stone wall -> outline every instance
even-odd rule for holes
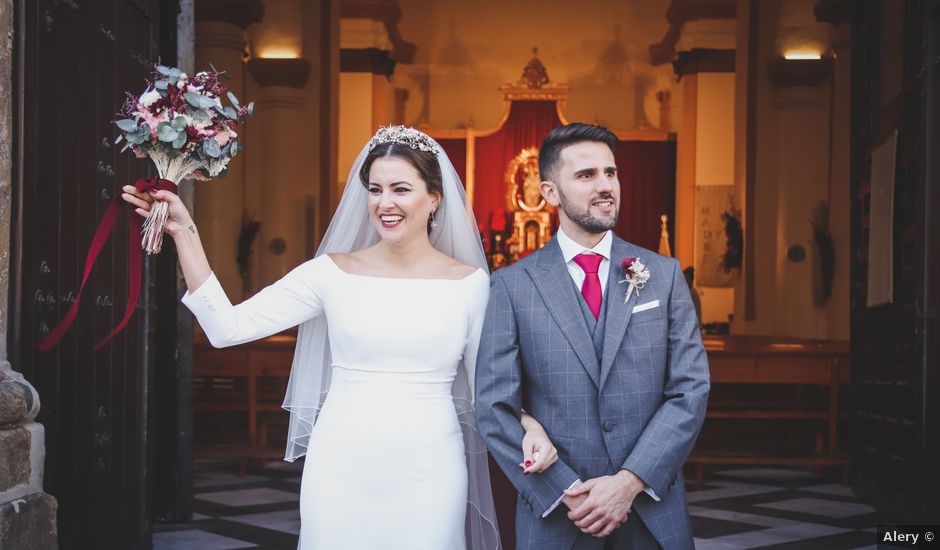
[[[56,548],[56,499],[42,491],[43,467],[45,452],[43,426],[35,421],[40,408],[39,397],[34,388],[8,362],[6,349],[10,260],[10,239],[12,140],[13,131],[12,122],[13,91],[12,86],[12,64],[14,33],[13,14],[13,0],[0,0],[0,548],[7,550],[43,550]]]

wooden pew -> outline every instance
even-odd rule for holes
[[[194,348],[194,412],[232,413],[228,422],[215,427],[196,419],[195,454],[200,457],[241,459],[243,471],[247,460],[262,460],[283,457],[284,450],[282,445],[269,446],[267,437],[269,421],[266,417],[273,416],[277,425],[286,427],[288,419],[287,411],[282,411],[281,405],[288,382],[296,338],[294,334],[284,333],[244,345],[215,350],[201,334],[196,336]],[[205,434],[200,438],[200,430],[215,429],[225,430],[232,423],[242,423],[248,438],[234,435],[221,444],[205,444]],[[283,412],[279,415],[265,414]]]
[[[839,428],[845,416],[840,407],[841,388],[850,382],[849,359],[849,343],[842,341],[817,341],[755,336],[706,337],[705,346],[708,355],[714,396],[715,389],[728,385],[743,389],[748,384],[785,387],[802,386],[825,387],[826,402],[819,406],[801,406],[800,402],[784,403],[756,402],[749,403],[744,398],[734,404],[711,398],[701,438],[709,436],[709,419],[736,419],[757,421],[765,424],[767,430],[773,430],[778,422],[816,421],[819,428],[815,452],[799,455],[738,452],[704,453],[697,448],[686,462],[695,466],[697,480],[702,481],[704,464],[794,465],[823,467],[828,466],[842,467],[843,479],[847,479],[848,457],[839,449]],[[822,444],[822,433],[826,434],[826,444]]]

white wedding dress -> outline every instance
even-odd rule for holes
[[[305,550],[365,549],[461,550],[466,547],[467,475],[464,444],[451,391],[461,360],[472,374],[489,290],[489,276],[481,269],[462,279],[397,279],[356,275],[343,272],[327,254],[299,266],[279,281],[237,306],[232,306],[213,274],[195,293],[183,295],[183,303],[193,311],[214,347],[230,346],[266,337],[319,315],[327,316],[332,360],[332,383],[309,440],[300,496],[301,530],[299,547]]]

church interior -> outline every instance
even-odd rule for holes
[[[224,179],[181,186],[181,195],[194,214],[213,270],[233,303],[248,298],[315,254],[359,151],[380,125],[403,124],[420,129],[442,144],[464,184],[491,269],[496,271],[545,246],[559,226],[557,212],[539,195],[538,146],[551,128],[574,121],[602,125],[616,134],[621,205],[617,236],[680,262],[693,296],[709,361],[712,388],[705,425],[684,468],[697,548],[873,548],[878,524],[940,522],[934,494],[940,490],[940,342],[936,318],[940,295],[938,159],[940,155],[940,3],[928,0],[564,0],[448,2],[429,0],[128,0],[150,10],[152,49],[188,73],[211,66],[227,75],[226,85],[239,99],[255,102],[253,119],[239,130],[246,150],[234,158]],[[29,274],[49,253],[27,250],[49,232],[30,206],[41,199],[22,190],[14,236],[10,315],[23,318],[6,332],[13,370],[22,372],[43,401],[31,421],[45,425],[45,492],[57,499],[60,548],[294,548],[300,469],[281,461],[288,422],[282,407],[297,332],[289,331],[246,345],[215,350],[177,298],[185,288],[170,253],[150,261],[143,276],[152,294],[133,335],[108,359],[74,350],[51,359],[31,351],[36,326],[58,317],[53,306],[27,310],[44,288],[72,288]],[[22,49],[61,48],[78,30],[53,31],[74,2],[17,3]],[[123,482],[95,498],[86,494],[114,468],[112,446],[149,455],[120,476],[144,475],[148,483]],[[494,466],[493,479],[503,544],[512,549],[515,492]],[[70,247],[75,277],[95,219],[52,234],[53,250]],[[126,529],[84,515],[115,508],[119,492],[134,497]],[[49,176],[28,152],[20,156],[21,179],[49,177],[51,193],[68,185],[61,172]],[[122,304],[124,249],[115,242],[109,293]],[[89,400],[69,397],[69,384],[82,389],[81,366],[89,367]],[[121,159],[110,176],[118,186],[135,172]],[[21,96],[20,124],[40,123]],[[115,88],[139,78],[140,68],[105,84]],[[18,89],[25,95],[40,76],[27,70]],[[95,444],[74,443],[73,429],[95,435]],[[98,320],[118,317],[124,306],[94,312]],[[115,7],[101,32],[132,8]],[[116,545],[103,534],[114,527],[128,542]],[[46,69],[67,82],[67,62]],[[140,419],[136,396],[149,404],[147,422]],[[115,401],[111,392],[123,383],[128,396]],[[19,148],[41,141],[25,131]],[[67,24],[96,26],[93,15]],[[109,406],[124,407],[123,416],[106,415]],[[52,46],[42,33],[63,33]],[[138,368],[151,375],[113,374]],[[98,504],[80,511],[87,497]]]

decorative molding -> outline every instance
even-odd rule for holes
[[[370,73],[388,77],[393,74],[396,62],[392,57],[389,51],[383,50],[376,48],[352,49],[340,49],[340,72],[349,73]]]
[[[524,68],[519,80],[507,83],[498,88],[503,93],[507,106],[514,100],[552,100],[564,102],[570,90],[567,85],[551,82],[546,67],[538,58],[538,47],[532,47],[533,57]],[[508,116],[508,113],[499,124],[500,128]]]
[[[670,26],[661,42],[649,45],[650,63],[655,66],[673,62],[676,56],[676,46],[680,38],[683,26],[687,22],[706,19],[737,19],[737,0],[673,0],[667,11],[666,17]]]
[[[302,58],[293,59],[267,58],[253,58],[247,62],[247,67],[259,85],[264,87],[273,86],[281,86],[293,88],[304,88],[308,81],[310,70],[310,63]]]
[[[775,89],[794,87],[819,87],[832,72],[832,59],[828,57],[817,59],[798,59],[788,60],[781,57],[777,57],[768,61],[767,66],[769,79]]]
[[[264,0],[197,0],[195,4],[195,17],[197,22],[215,21],[229,23],[245,29],[251,24],[261,22],[265,13]]]
[[[694,48],[690,51],[682,51],[677,53],[673,66],[675,74],[680,78],[684,75],[702,73],[733,73],[735,69],[735,49],[720,49]]]
[[[394,61],[406,64],[412,63],[416,49],[416,45],[403,39],[397,26],[402,16],[402,12],[396,0],[345,0],[341,3],[340,16],[344,19],[367,19],[381,22],[386,26],[386,31],[393,46],[390,57]]]
[[[514,84],[506,84],[499,87],[499,91],[503,93],[505,101],[532,100],[551,100],[564,102],[569,94],[570,90],[569,86],[560,84],[547,84],[540,88],[531,88]]]
[[[828,23],[836,27],[844,23],[850,22],[852,16],[854,0],[817,0],[814,6],[814,13],[817,21]]]

